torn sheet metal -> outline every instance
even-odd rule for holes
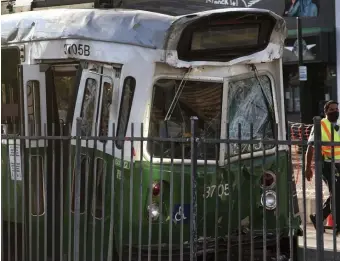
[[[182,16],[174,22],[173,26],[170,28],[169,37],[165,44],[167,44],[164,49],[167,50],[165,54],[166,55],[165,60],[169,65],[182,68],[183,67],[195,67],[204,65],[221,66],[230,66],[235,64],[268,62],[282,57],[283,52],[284,42],[287,36],[287,29],[285,20],[276,14],[268,10],[252,8],[227,8],[225,9],[220,9],[208,11]],[[263,50],[247,56],[243,56],[229,61],[230,62],[206,62],[208,61],[187,62],[179,60],[175,50],[183,31],[187,26],[201,18],[214,14],[227,13],[232,13],[235,12],[242,12],[256,14],[268,14],[273,17],[276,21],[268,46]]]

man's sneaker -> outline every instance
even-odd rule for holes
[[[316,215],[314,214],[315,215],[311,214],[310,217],[310,219],[314,226],[314,227],[316,231]],[[324,231],[325,233],[325,229],[324,227]]]

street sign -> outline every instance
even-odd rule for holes
[[[299,66],[299,80],[302,81],[307,81],[307,67],[305,66]]]

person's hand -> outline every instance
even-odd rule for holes
[[[305,172],[305,176],[308,181],[312,181],[311,180],[313,176],[312,168],[309,166],[310,167],[306,167]]]

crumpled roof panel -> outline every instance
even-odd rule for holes
[[[68,39],[82,39],[122,43],[136,45],[151,48],[163,49],[163,47],[167,32],[176,17],[144,11],[126,10],[117,10],[113,9],[109,10],[87,9],[50,9],[48,10],[34,11],[10,14],[1,16],[1,44],[21,43],[30,41]]]
[[[251,8],[226,8],[179,16],[172,16],[145,11],[135,10],[113,9],[104,10],[102,9],[51,9],[10,14],[1,16],[1,41],[2,45],[35,41],[66,39],[84,39],[98,41],[103,41],[121,43],[134,45],[157,49],[174,49],[180,35],[184,28],[192,22],[203,17],[216,13],[225,13],[251,11],[252,13],[269,14],[277,20],[277,24],[274,31],[286,32],[285,21],[274,13],[267,10]],[[281,43],[282,39],[278,41]]]

